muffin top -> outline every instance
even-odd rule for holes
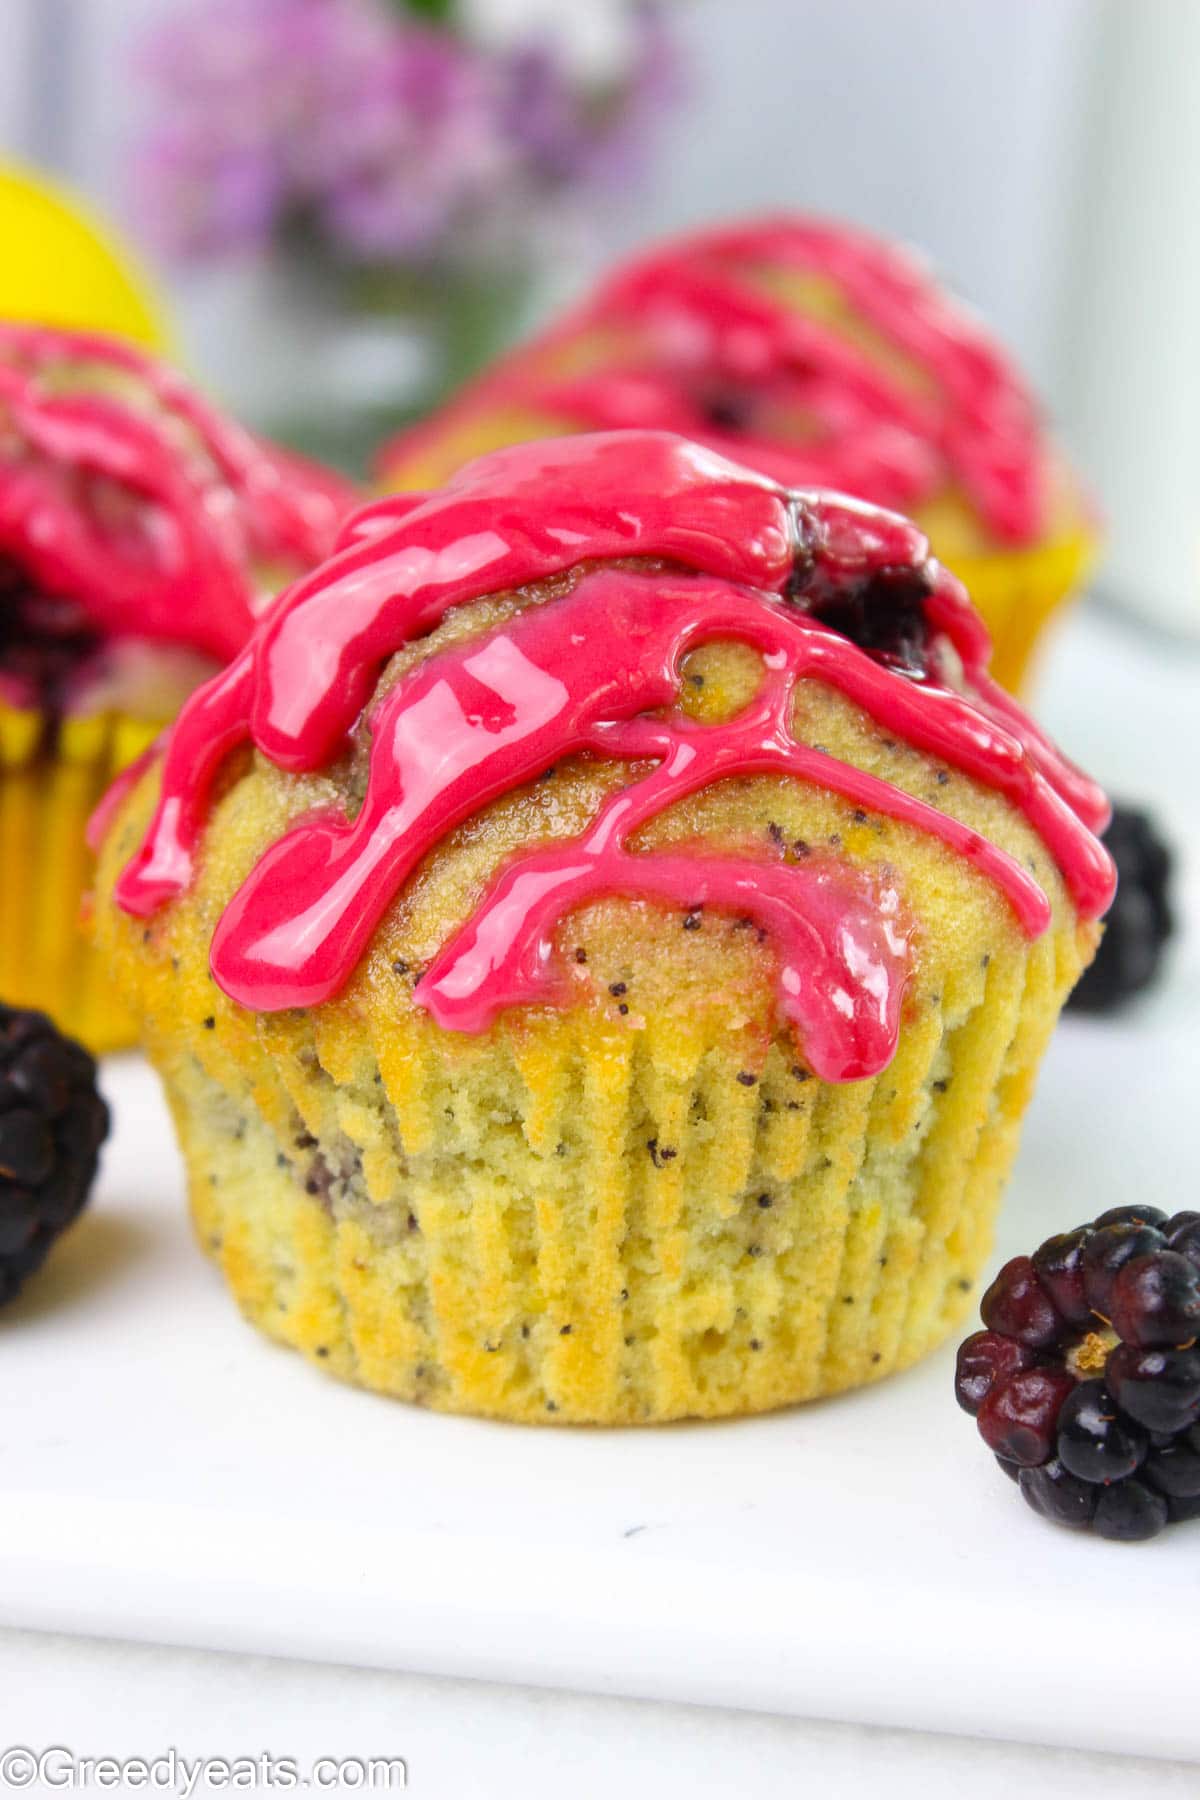
[[[956,546],[967,546],[966,515],[974,522],[974,535],[1002,546],[1032,545],[1082,507],[1041,424],[1035,401],[1004,354],[976,319],[944,291],[912,254],[851,227],[786,215],[712,230],[661,246],[618,270],[558,325],[488,372],[439,415],[397,438],[380,456],[382,475],[409,486],[408,473],[429,465],[440,479],[466,454],[486,448],[489,425],[512,436],[651,426],[679,432],[793,486],[830,486],[909,513],[939,504]]]
[[[243,645],[267,597],[327,554],[355,496],[337,476],[263,443],[211,408],[180,376],[122,340],[0,321],[0,677],[7,699],[35,703],[67,673],[76,678],[102,646],[129,643],[179,647],[224,662]]]
[[[1112,894],[1112,865],[1093,833],[1107,819],[1107,802],[987,676],[988,636],[958,583],[930,557],[925,537],[905,519],[840,495],[789,490],[672,434],[628,430],[520,445],[469,464],[442,492],[381,501],[348,523],[338,555],[285,593],[236,659],[185,706],[162,755],[157,807],[140,847],[115,884],[119,908],[146,919],[192,886],[211,808],[246,771],[245,746],[284,791],[272,805],[283,829],[264,845],[256,834],[247,868],[212,929],[211,968],[218,985],[242,1007],[266,1012],[319,1004],[343,990],[385,920],[458,833],[482,842],[487,861],[438,900],[437,943],[411,998],[446,1030],[484,1032],[506,1010],[571,997],[554,935],[561,919],[605,895],[676,911],[686,924],[708,911],[746,922],[773,951],[776,1006],[796,1028],[811,1068],[830,1081],[875,1074],[892,1055],[920,924],[908,900],[902,854],[851,854],[836,832],[815,843],[749,840],[736,796],[757,777],[834,796],[853,821],[887,821],[971,869],[1030,938],[1051,924],[1049,885],[1082,920],[1099,916]],[[839,755],[818,735],[828,695],[877,746],[880,769],[906,754],[923,780],[920,793],[872,770],[873,751]],[[556,770],[573,770],[587,805],[560,791],[553,823],[532,802],[498,823],[505,804],[539,794]],[[979,828],[1011,819],[1047,852],[1046,873]],[[712,830],[687,807],[718,791],[733,798],[729,820]],[[921,796],[956,777],[966,813]],[[682,820],[664,843],[654,832],[666,817]],[[105,810],[100,832],[121,808],[123,789]]]

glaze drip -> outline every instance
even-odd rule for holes
[[[1104,795],[1066,762],[984,674],[988,638],[957,582],[928,557],[927,542],[908,521],[838,495],[795,494],[665,432],[620,432],[518,446],[471,464],[441,493],[380,503],[352,521],[337,557],[286,593],[235,662],[189,701],[165,747],[161,796],[148,835],[116,884],[121,907],[146,917],[189,885],[213,781],[228,752],[248,741],[286,770],[318,770],[339,755],[369,702],[370,760],[365,798],[354,819],[329,810],[304,818],[265,853],[226,908],[212,940],[211,970],[231,998],[259,1011],[322,1003],[345,985],[385,913],[421,860],[463,821],[572,753],[652,767],[609,798],[584,834],[519,855],[497,878],[415,988],[415,998],[445,1028],[482,1031],[507,1007],[559,997],[553,929],[565,912],[605,893],[736,913],[764,926],[777,950],[777,998],[819,1076],[842,1081],[876,1073],[894,1053],[912,934],[894,878],[826,855],[803,861],[719,852],[702,843],[639,853],[632,836],[672,804],[727,777],[770,773],[814,783],[860,807],[932,834],[1001,888],[1029,936],[1046,929],[1051,907],[1037,880],[1007,853],[931,805],[796,738],[792,725],[799,682],[828,683],[893,735],[1007,796],[1040,833],[1081,913],[1096,916],[1111,897],[1111,864],[1090,830],[1108,817]],[[679,710],[680,664],[689,650],[720,639],[747,643],[764,663],[758,693],[733,719],[706,727]],[[453,607],[576,569],[574,584],[485,632],[425,657],[372,701],[381,669],[396,651],[433,630]],[[834,628],[840,618],[855,628],[866,647]]]
[[[281,585],[329,554],[340,522],[354,503],[353,491],[336,476],[264,444],[209,407],[182,378],[120,340],[0,321],[0,566],[21,571],[26,598],[47,597],[59,616],[72,612],[76,631],[104,639],[128,637],[185,645],[223,661],[243,645],[263,604],[253,567],[260,564],[273,585]]]
[[[959,488],[997,538],[1012,545],[1033,543],[1048,525],[1048,457],[1036,406],[1014,369],[973,317],[939,290],[915,258],[858,230],[804,219],[778,217],[674,241],[619,270],[559,325],[504,360],[433,418],[399,437],[381,458],[384,473],[505,407],[555,421],[558,429],[664,428],[699,441],[792,487],[833,487],[908,512],[948,487]],[[862,343],[821,318],[785,282],[815,279],[835,289],[870,336]],[[597,357],[579,370],[570,349],[592,340]]]

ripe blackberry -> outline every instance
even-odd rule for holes
[[[1010,1337],[1005,1337],[996,1332],[982,1331],[974,1334],[961,1345],[958,1353],[955,1389],[960,1406],[975,1416],[994,1385],[1023,1369],[1032,1366],[1035,1359],[1033,1352]]]
[[[1092,1484],[1073,1475],[1057,1457],[1040,1466],[1021,1470],[1018,1481],[1021,1493],[1034,1510],[1052,1522],[1073,1529],[1084,1529],[1092,1523],[1096,1502],[1096,1489]]]
[[[1086,1227],[1050,1238],[1042,1245],[1030,1261],[1042,1288],[1048,1295],[1055,1310],[1068,1325],[1077,1328],[1087,1328],[1093,1316],[1086,1294],[1083,1259],[1083,1253],[1091,1235]]]
[[[1081,1481],[1104,1486],[1134,1474],[1146,1456],[1150,1444],[1147,1434],[1133,1422],[1121,1417],[1103,1381],[1091,1380],[1076,1383],[1060,1412],[1057,1443],[1059,1458],[1067,1470]]]
[[[1091,1226],[1080,1228],[1086,1232],[1098,1228],[1131,1225],[1161,1229],[1170,1223],[1166,1212],[1152,1206],[1131,1204],[1110,1209],[1098,1216]],[[1177,1215],[1181,1218],[1193,1215]]]
[[[1163,951],[1174,930],[1169,893],[1173,856],[1148,815],[1135,807],[1117,806],[1103,838],[1118,867],[1118,889],[1106,919],[1104,934],[1096,958],[1071,995],[1068,1006],[1077,1012],[1104,1013],[1115,1009],[1152,984],[1159,971]]]
[[[1184,1211],[1177,1214],[1168,1224],[1166,1235],[1168,1246],[1187,1257],[1200,1270],[1200,1212]]]
[[[1183,1501],[1200,1500],[1200,1427],[1193,1428],[1162,1448],[1151,1451],[1145,1466],[1145,1478],[1167,1498]]]
[[[881,663],[920,677],[928,672],[931,632],[925,608],[931,585],[927,572],[907,565],[878,568],[859,578],[832,580],[807,566],[798,569],[791,596],[809,615],[851,641]]]
[[[1108,1355],[1105,1377],[1121,1412],[1152,1433],[1175,1435],[1200,1415],[1200,1348],[1168,1350],[1120,1344]]]
[[[1039,1466],[1048,1459],[1054,1448],[1059,1415],[1075,1384],[1067,1370],[1035,1367],[1017,1373],[993,1389],[977,1413],[978,1428],[988,1446],[998,1456],[1021,1467]]]
[[[97,1092],[95,1062],[81,1046],[59,1034],[44,1015],[0,1005],[0,1305],[12,1298],[25,1278],[40,1266],[57,1235],[80,1213],[96,1173],[99,1149],[108,1131],[109,1111]]]
[[[1056,1343],[1063,1331],[1063,1320],[1040,1279],[1033,1261],[1025,1256],[1011,1260],[982,1298],[981,1317],[990,1330],[1011,1338],[1032,1349],[1048,1349]]]
[[[752,421],[753,407],[749,396],[745,391],[731,387],[709,389],[698,397],[697,404],[704,422],[713,429],[725,432],[739,433],[749,430]]]
[[[1096,1226],[1083,1247],[1081,1255],[1084,1289],[1090,1313],[1106,1321],[1110,1319],[1113,1285],[1117,1276],[1126,1263],[1164,1248],[1165,1240],[1158,1229],[1134,1219]]]
[[[960,1346],[954,1384],[959,1405],[976,1417],[979,1433],[1035,1511],[1054,1522],[1125,1542],[1154,1537],[1165,1525],[1200,1517],[1200,1214],[1134,1206],[1112,1209],[1093,1222],[1047,1240],[1033,1255],[1014,1258],[1000,1272],[980,1305],[985,1328]]]
[[[42,709],[53,712],[60,706],[64,686],[82,663],[95,655],[101,638],[89,627],[84,612],[77,604],[42,594],[17,564],[0,555],[0,651],[6,672],[34,690]]]
[[[1112,1327],[1125,1342],[1143,1347],[1162,1348],[1182,1345],[1200,1334],[1200,1273],[1188,1258],[1169,1248],[1136,1257],[1122,1267],[1112,1284],[1110,1299]]]
[[[1098,1534],[1117,1541],[1144,1541],[1157,1535],[1169,1521],[1169,1507],[1164,1497],[1143,1481],[1132,1478],[1097,1490],[1096,1506],[1091,1526]]]

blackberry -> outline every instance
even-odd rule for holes
[[[1057,1457],[1040,1466],[1020,1470],[1018,1481],[1021,1493],[1034,1510],[1052,1522],[1073,1529],[1084,1529],[1092,1523],[1096,1501],[1096,1489],[1092,1484],[1073,1475]]]
[[[1145,1479],[1167,1498],[1183,1501],[1200,1500],[1200,1427],[1194,1427],[1164,1447],[1152,1451],[1145,1464]]]
[[[980,1304],[984,1327],[960,1346],[954,1386],[959,1405],[976,1417],[979,1433],[1035,1512],[1056,1523],[1125,1542],[1152,1538],[1167,1525],[1200,1517],[1200,1214],[1133,1205],[1110,1210],[1089,1224],[1050,1238],[1033,1255],[1013,1258],[1000,1272]]]
[[[1168,1246],[1187,1257],[1200,1270],[1200,1213],[1185,1211],[1177,1214],[1169,1223],[1166,1234]]]
[[[1200,1273],[1188,1258],[1168,1247],[1133,1259],[1122,1267],[1112,1284],[1110,1302],[1112,1325],[1124,1342],[1142,1347],[1161,1348],[1181,1345],[1200,1334]]]
[[[1150,1444],[1145,1430],[1120,1415],[1110,1394],[1102,1380],[1079,1381],[1066,1401],[1059,1416],[1057,1446],[1060,1459],[1066,1469],[1080,1480],[1102,1486],[1134,1474],[1145,1458]]]
[[[932,636],[925,606],[932,588],[928,571],[908,565],[885,566],[855,578],[829,577],[822,571],[815,571],[807,561],[797,571],[788,596],[813,618],[856,644],[877,661],[919,678],[928,675]]]
[[[1084,1289],[1090,1312],[1106,1322],[1110,1317],[1114,1282],[1125,1264],[1165,1248],[1165,1239],[1158,1229],[1130,1219],[1099,1226],[1091,1233],[1081,1252]]]
[[[0,557],[0,656],[7,674],[32,688],[42,709],[52,712],[58,710],[64,686],[74,672],[100,648],[100,637],[89,625],[82,609],[75,603],[42,594],[18,566],[8,558]]]
[[[1023,1468],[1045,1463],[1054,1448],[1059,1415],[1075,1384],[1065,1369],[1035,1367],[1020,1371],[992,1389],[977,1415],[978,1428],[988,1446],[998,1456]]]
[[[1113,1011],[1152,984],[1158,973],[1164,949],[1174,930],[1170,898],[1172,855],[1149,815],[1135,807],[1117,806],[1103,838],[1118,867],[1118,887],[1096,958],[1071,995],[1067,1005],[1074,1010],[1096,1014]]]
[[[1117,1541],[1144,1541],[1157,1535],[1169,1521],[1169,1507],[1164,1497],[1139,1479],[1129,1479],[1098,1489],[1092,1524],[1098,1534]]]
[[[1085,1232],[1095,1229],[1113,1226],[1133,1226],[1150,1227],[1160,1230],[1171,1222],[1166,1212],[1158,1208],[1133,1204],[1110,1209],[1098,1216],[1091,1226],[1080,1228]],[[1185,1218],[1198,1215],[1180,1214],[1177,1218]]]
[[[741,433],[749,429],[752,421],[753,407],[750,397],[746,392],[726,387],[719,389],[712,389],[700,395],[697,402],[702,421],[711,428],[722,432]]]
[[[109,1111],[97,1091],[95,1062],[81,1046],[59,1034],[43,1014],[0,1006],[0,1305],[14,1297],[24,1279],[40,1266],[55,1239],[83,1208],[96,1172],[99,1150],[108,1132]]]
[[[1086,1227],[1050,1238],[1042,1245],[1031,1260],[1032,1267],[1054,1308],[1067,1325],[1077,1328],[1090,1326],[1092,1312],[1086,1294],[1083,1255],[1090,1234]]]
[[[1176,1350],[1146,1349],[1121,1343],[1108,1356],[1105,1375],[1120,1411],[1152,1433],[1172,1435],[1186,1429],[1200,1414],[1200,1349],[1193,1347]]]
[[[974,1417],[995,1384],[1032,1365],[1035,1354],[1025,1346],[996,1332],[981,1331],[966,1340],[960,1347],[957,1360],[955,1390],[960,1405]]]
[[[989,1329],[1034,1349],[1050,1348],[1062,1334],[1063,1320],[1040,1279],[1036,1268],[1031,1258],[1024,1257],[1011,1260],[982,1298],[981,1317]]]

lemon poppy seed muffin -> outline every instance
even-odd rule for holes
[[[660,245],[609,274],[577,308],[475,380],[438,413],[398,436],[379,455],[381,479],[392,490],[436,486],[468,459],[506,443],[571,431],[640,426],[677,431],[789,484],[841,489],[912,516],[929,536],[936,555],[964,581],[993,638],[993,674],[1015,691],[1048,618],[1081,583],[1094,557],[1096,523],[1083,491],[1041,422],[1035,400],[994,339],[907,251],[851,227],[795,215],[731,224]]]
[[[40,1008],[98,1052],[133,1042],[133,1028],[78,925],[91,870],[84,836],[88,815],[117,772],[141,753],[192,691],[242,646],[266,600],[281,586],[328,554],[353,494],[336,476],[258,441],[215,412],[177,375],[131,345],[102,336],[0,321],[0,992],[10,1004]]]
[[[794,492],[670,434],[630,431],[531,444],[480,459],[438,493],[380,503],[350,523],[337,556],[287,593],[231,667],[189,702],[166,745],[109,803],[95,927],[163,1079],[184,1148],[195,1227],[251,1320],[340,1376],[413,1402],[516,1420],[622,1423],[751,1412],[840,1390],[901,1368],[938,1341],[967,1310],[1038,1063],[1065,995],[1092,954],[1113,875],[1095,836],[1106,803],[985,674],[987,634],[914,525],[841,496]]]

